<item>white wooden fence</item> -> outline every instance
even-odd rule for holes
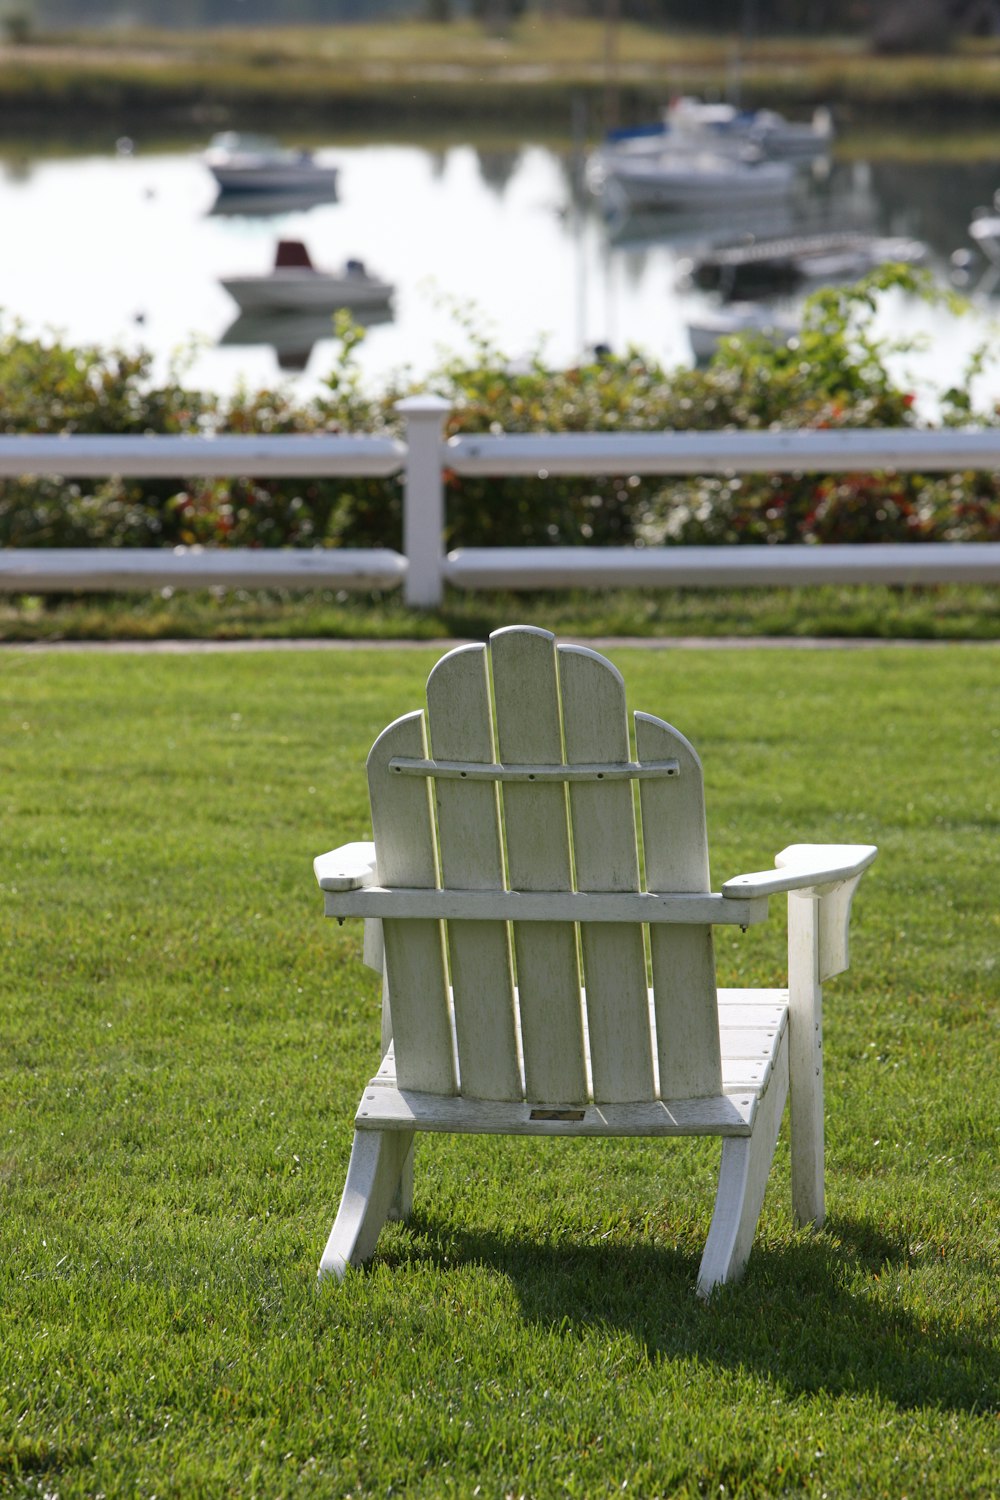
[[[616,433],[465,436],[444,441],[443,426],[451,405],[440,398],[420,395],[397,403],[405,423],[405,440],[349,435],[217,436],[20,436],[0,437],[0,478],[30,474],[155,477],[251,475],[273,477],[384,477],[403,473],[403,553],[386,550],[201,548],[0,549],[0,591],[27,592],[238,586],[361,589],[402,587],[408,604],[424,607],[439,603],[445,586],[516,589],[631,586],[695,586],[845,582],[915,583],[1000,581],[1000,543],[827,545],[823,546],[466,548],[444,554],[444,473],[501,476],[803,472],[821,474],[877,470],[942,473],[1000,469],[1000,429]]]

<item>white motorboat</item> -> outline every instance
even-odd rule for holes
[[[350,258],[339,271],[331,272],[314,267],[303,243],[286,239],[278,244],[274,268],[267,275],[238,275],[222,278],[222,284],[244,312],[292,310],[332,311],[384,307],[391,302],[395,290],[394,286],[371,275],[360,260]]]
[[[790,318],[761,303],[753,302],[734,302],[721,307],[707,310],[697,317],[690,319],[687,326],[693,356],[698,363],[705,363],[715,355],[722,338],[747,333],[761,335],[776,344],[788,344],[798,332],[798,325]]]
[[[598,159],[616,159],[709,151],[718,155],[747,160],[776,159],[805,163],[830,153],[833,137],[832,117],[827,109],[818,109],[810,122],[791,122],[772,110],[741,111],[731,104],[706,102],[685,96],[674,100],[663,113],[660,123],[611,131],[597,154]]]
[[[658,153],[628,153],[600,154],[588,163],[588,184],[613,208],[627,212],[646,209],[681,210],[713,208],[726,213],[736,204],[759,204],[790,196],[796,183],[794,169],[788,162],[744,161],[709,151],[679,152],[665,151]]]
[[[336,190],[338,167],[318,161],[310,151],[282,147],[270,137],[230,131],[214,136],[202,159],[215,178],[221,191],[228,193],[280,193],[325,192],[333,196]]]
[[[769,159],[793,159],[808,160],[830,152],[834,132],[832,116],[827,108],[816,109],[810,122],[790,121],[774,110],[741,110],[729,103],[710,103],[683,95],[671,102],[664,114],[665,126],[672,135],[689,138],[719,150],[727,142],[743,147],[754,147]]]

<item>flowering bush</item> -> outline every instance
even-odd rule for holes
[[[927,294],[927,284],[913,272],[894,267],[846,289],[825,289],[808,302],[799,336],[787,348],[750,334],[726,341],[708,369],[668,371],[636,352],[596,357],[571,369],[551,369],[540,358],[516,370],[481,336],[474,361],[448,360],[427,384],[452,402],[447,432],[633,431],[916,426],[913,398],[888,374],[888,347],[871,336],[871,320],[881,291],[892,285]],[[582,478],[481,479],[446,474],[447,545],[749,544],[1000,539],[1000,475],[971,473],[942,476],[859,474],[843,475],[695,476],[679,480],[624,474]],[[0,544],[8,546],[162,545],[400,547],[402,506],[401,479],[266,480],[252,475],[217,481],[179,476],[177,483],[105,480],[93,485],[67,479],[25,479],[0,485]],[[363,389],[355,356],[362,331],[342,320],[340,352],[320,397],[300,404],[285,391],[242,391],[227,401],[187,389],[177,380],[154,384],[149,356],[26,340],[18,330],[0,338],[0,430],[8,432],[227,432],[360,431],[397,434],[402,428],[394,403],[410,389],[394,383],[374,394]],[[967,388],[957,387],[942,396],[943,422],[997,422],[997,412],[975,413]]]

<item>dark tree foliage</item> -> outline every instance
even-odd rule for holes
[[[1000,32],[1000,0],[714,0],[708,19],[704,0],[615,0],[615,11],[620,17],[656,26],[729,31],[747,36],[787,33],[871,33],[877,45],[902,50],[943,44],[960,33],[985,35]],[[501,33],[527,11],[608,18],[610,0],[560,0],[557,7],[542,0],[283,0],[279,7],[271,0],[33,0],[21,0],[24,13],[35,26],[102,26],[117,18],[167,28],[237,25],[346,24],[408,16],[443,22],[472,14],[488,29]]]
[[[250,25],[338,24],[389,19],[403,13],[420,14],[420,0],[282,0],[279,6],[272,0],[36,0],[34,15],[38,25],[83,27],[106,24],[117,17],[165,28],[195,28],[205,26]]]
[[[868,29],[873,21],[880,0],[714,0],[709,21],[703,0],[620,0],[620,13],[625,18],[656,25],[697,30],[709,29],[742,33],[746,36],[786,32],[856,32]],[[606,15],[606,0],[580,0],[572,9],[598,17]]]
[[[282,0],[280,7],[271,0],[36,0],[32,10],[38,25],[102,25],[117,16],[164,27],[190,27],[240,24],[349,23],[410,15],[445,21],[470,13],[492,27],[503,27],[529,9],[551,14],[552,7],[535,0]],[[716,0],[711,11],[711,29],[761,31],[784,30],[852,30],[870,25],[880,0]],[[649,23],[705,29],[706,19],[704,0],[619,0],[621,16]],[[607,0],[562,0],[558,8],[561,14],[607,15]],[[975,0],[953,0],[968,6]]]

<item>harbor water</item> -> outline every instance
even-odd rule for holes
[[[316,266],[336,268],[351,256],[396,287],[391,317],[372,322],[358,355],[364,377],[376,384],[398,370],[422,377],[449,356],[472,357],[482,337],[512,361],[541,356],[557,364],[573,364],[599,343],[621,352],[632,346],[668,367],[692,363],[688,323],[714,303],[684,277],[685,260],[701,245],[754,232],[853,227],[872,233],[915,236],[928,246],[928,264],[942,287],[953,274],[953,251],[973,251],[967,227],[975,206],[989,204],[1000,178],[990,163],[905,164],[834,160],[826,174],[805,174],[779,221],[747,211],[610,220],[582,185],[581,154],[527,142],[504,151],[459,142],[436,149],[401,142],[327,147],[318,153],[340,168],[334,202],[221,200],[199,151],[109,141],[104,152],[34,156],[28,146],[7,146],[0,157],[0,326],[40,336],[54,330],[70,341],[150,349],[158,376],[178,367],[190,383],[223,393],[287,381],[303,396],[319,389],[336,356],[331,317],[322,313],[274,329],[266,320],[242,318],[220,281],[231,274],[266,274],[279,238],[303,240]],[[890,296],[878,326],[890,335],[923,337],[926,349],[901,358],[901,369],[928,410],[936,387],[961,379],[971,351],[993,335],[996,302],[980,261],[972,260],[966,274],[972,309],[963,317]],[[983,399],[1000,395],[1000,367],[988,367],[977,387]],[[806,287],[776,304],[793,318]]]

